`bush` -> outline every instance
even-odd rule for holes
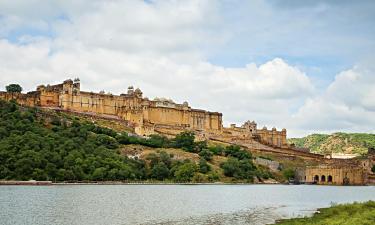
[[[233,177],[238,174],[240,173],[240,171],[239,160],[235,158],[229,158],[228,160],[221,165],[221,167],[224,171],[224,175],[229,177]]]
[[[194,151],[192,152],[198,153],[206,149],[207,149],[207,141],[198,141],[200,142],[195,142],[194,145]]]
[[[207,180],[206,176],[202,175],[203,174],[196,173],[193,177],[193,182],[199,183],[203,183],[207,181]]]
[[[200,153],[199,151],[199,156],[207,161],[211,161],[213,156],[213,153],[207,149],[202,150]]]
[[[193,152],[194,148],[194,141],[195,137],[194,133],[189,131],[184,131],[186,132],[181,132],[180,134],[176,135],[176,136],[173,141],[174,141],[174,146],[178,148],[182,148],[187,151],[192,152]]]
[[[214,146],[210,146],[208,149],[215,155],[222,155],[224,153],[225,149],[222,145],[216,145]]]
[[[295,171],[293,169],[289,168],[287,169],[285,169],[282,171],[284,178],[288,180],[296,178],[295,177]]]
[[[206,160],[204,159],[200,159],[199,164],[199,172],[200,172],[204,174],[205,174],[211,170],[211,169]]]
[[[159,135],[154,134],[149,136],[149,139],[145,139],[145,140],[144,144],[150,147],[159,148],[165,147],[169,147],[171,145],[170,142],[170,141],[167,137]]]
[[[163,180],[168,178],[169,176],[169,170],[167,166],[162,162],[157,163],[152,169],[152,178],[154,178],[158,180]]]
[[[231,157],[225,162],[221,164],[221,168],[224,170],[224,175],[229,177],[233,177],[237,179],[247,179],[252,180],[254,175],[255,175],[257,170],[256,168],[251,161],[246,159],[242,160],[239,160],[236,158]]]
[[[189,182],[191,181],[193,177],[195,172],[196,172],[196,166],[194,163],[190,162],[186,163],[185,163],[178,167],[178,169],[174,172],[175,180],[179,182]]]
[[[10,84],[6,86],[6,91],[10,93],[18,93],[22,92],[22,87],[18,84]]]
[[[219,180],[220,178],[218,174],[215,172],[213,171],[208,174],[208,179],[210,182],[214,182]]]
[[[230,145],[225,148],[225,155],[228,156],[234,157],[240,160],[247,159],[251,159],[252,157],[251,153],[245,150],[241,149],[241,147],[237,145]]]

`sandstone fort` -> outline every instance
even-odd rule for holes
[[[300,180],[311,183],[330,184],[363,184],[368,182],[369,178],[375,181],[375,177],[369,169],[374,163],[375,159],[373,155],[362,160],[341,160],[327,159],[322,155],[310,153],[308,149],[303,149],[288,145],[286,128],[279,131],[275,128],[269,129],[265,127],[259,129],[255,121],[246,121],[240,127],[233,124],[228,127],[223,127],[223,115],[219,112],[212,112],[201,109],[194,109],[186,102],[180,104],[164,98],[156,98],[152,100],[145,97],[140,89],[130,86],[126,93],[118,95],[90,92],[81,90],[80,79],[69,79],[60,84],[52,85],[40,85],[33,91],[26,93],[16,93],[0,92],[0,99],[9,100],[15,99],[20,105],[38,107],[96,116],[100,116],[104,118],[120,120],[133,129],[134,133],[141,136],[147,136],[153,134],[159,134],[167,136],[174,136],[183,131],[193,131],[200,140],[212,140],[220,142],[239,145],[253,151],[261,151],[284,155],[290,157],[300,157],[318,162],[319,166],[306,167],[298,176]]]

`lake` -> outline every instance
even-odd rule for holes
[[[55,185],[51,186],[0,186],[0,225],[48,225],[52,224],[67,225],[81,225],[88,224],[92,225],[161,224],[262,224],[273,223],[276,219],[310,215],[318,208],[327,207],[334,203],[347,203],[357,201],[375,200],[375,186],[325,186],[303,185]]]

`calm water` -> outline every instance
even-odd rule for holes
[[[276,219],[306,215],[310,215],[317,208],[329,206],[333,203],[341,203],[359,201],[375,200],[375,187],[306,186],[302,185],[293,186],[277,185],[66,185],[62,186],[0,186],[0,225],[58,224],[62,225],[107,224],[111,225],[134,224],[262,224],[272,223]]]

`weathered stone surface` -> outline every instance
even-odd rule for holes
[[[140,89],[130,86],[125,94],[118,95],[106,94],[102,91],[98,93],[80,91],[80,79],[69,79],[60,84],[54,85],[39,85],[35,91],[24,94],[15,94],[4,92],[0,92],[0,98],[7,100],[15,99],[20,105],[46,107],[84,113],[93,113],[105,116],[112,116],[123,119],[130,125],[134,127],[135,132],[139,135],[148,135],[156,133],[173,136],[185,130],[190,130],[196,132],[201,139],[207,139],[218,136],[223,139],[234,140],[254,140],[265,145],[282,148],[288,146],[286,139],[286,130],[278,131],[274,128],[272,130],[262,129],[257,129],[257,124],[253,121],[247,121],[240,128],[233,125],[227,128],[222,125],[222,114],[218,112],[211,112],[204,110],[191,108],[188,103],[178,104],[169,99],[162,98],[158,98],[151,100],[142,97],[143,93]]]

